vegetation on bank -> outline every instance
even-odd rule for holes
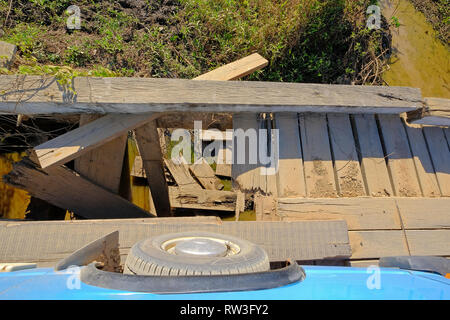
[[[450,41],[450,0],[410,0],[413,4],[415,8],[423,13],[436,31],[438,36],[445,44],[449,45]]]
[[[373,62],[387,51],[389,40],[385,31],[366,29],[366,8],[377,1],[369,0],[160,0],[80,0],[76,3],[81,11],[81,30],[66,30],[67,10],[72,0],[0,0],[0,39],[19,45],[19,56],[11,72],[15,73],[38,74],[46,73],[64,75],[71,72],[75,75],[167,77],[190,78],[254,52],[258,52],[270,61],[270,65],[262,71],[249,77],[256,80],[330,83],[381,84],[379,64]]]

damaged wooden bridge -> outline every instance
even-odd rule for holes
[[[257,220],[271,225],[319,221],[323,223],[344,222],[349,252],[332,252],[322,255],[295,254],[297,260],[349,259],[354,266],[372,263],[382,256],[397,255],[436,255],[450,257],[450,129],[448,123],[450,112],[445,99],[423,99],[419,89],[398,87],[357,86],[231,81],[265,66],[268,61],[255,54],[191,80],[119,78],[74,78],[70,85],[61,85],[55,78],[31,76],[0,76],[0,113],[30,116],[51,115],[57,117],[80,115],[80,127],[32,148],[28,157],[15,165],[13,171],[4,177],[4,181],[54,205],[90,219],[172,217],[176,208],[235,212],[236,218],[253,202]],[[207,129],[219,127],[222,131],[223,148],[220,152],[228,159],[234,155],[225,142],[237,138],[224,133],[224,129],[265,130],[267,143],[258,145],[258,154],[276,153],[278,161],[275,174],[261,175],[261,168],[267,168],[266,163],[218,164],[215,171],[204,161],[191,165],[164,158],[165,148],[161,129],[179,127],[193,130],[194,119],[203,124],[202,141],[214,140]],[[139,155],[132,163],[132,175],[147,180],[153,210],[146,211],[119,195],[125,151],[131,139],[136,142]],[[233,190],[227,192],[218,177],[231,176]],[[252,150],[247,143],[244,151],[246,159],[250,159]],[[315,240],[305,238],[312,247]],[[326,227],[316,231],[327,234]]]

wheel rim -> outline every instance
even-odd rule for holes
[[[162,250],[174,255],[194,256],[201,257],[223,257],[230,256],[240,253],[240,248],[237,244],[230,241],[217,238],[207,237],[181,237],[166,241],[160,245]]]

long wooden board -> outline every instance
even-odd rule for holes
[[[350,120],[348,115],[329,114],[327,115],[330,139],[333,152],[335,169],[337,177],[337,185],[340,196],[345,197],[365,196],[366,192],[356,149]]]
[[[142,239],[170,233],[188,231],[205,231],[221,233],[245,239],[262,247],[267,253],[271,261],[284,261],[288,259],[301,260],[312,260],[330,258],[338,258],[345,259],[351,255],[346,225],[344,221],[259,222],[255,221],[221,222],[216,220],[206,220],[204,216],[200,221],[196,218],[166,218],[161,222],[160,218],[152,219],[128,220],[80,221],[16,222],[0,222],[0,238],[4,240],[0,249],[0,261],[18,262],[24,261],[50,265],[90,242],[113,231],[119,230],[119,241],[121,254]]]
[[[419,196],[422,194],[417,176],[415,165],[411,153],[405,129],[399,116],[395,116],[379,115],[379,122],[380,124],[388,161],[388,166],[392,179],[394,190],[396,196],[403,196],[410,197]]]
[[[424,127],[424,132],[427,143],[436,174],[437,180],[439,184],[440,189],[443,196],[450,196],[450,152],[447,143],[446,138],[442,129],[438,127]]]
[[[30,114],[91,113],[140,113],[177,111],[200,112],[330,112],[357,113],[385,113],[396,114],[418,109],[421,98],[420,90],[401,87],[333,85],[239,81],[196,81],[179,79],[135,78],[95,78],[75,77],[71,84],[72,91],[60,85],[55,78],[49,77],[15,75],[17,76],[0,76],[0,87],[3,91],[0,95],[0,113],[32,115]]]
[[[450,256],[450,246],[448,245],[450,242],[450,229],[444,230],[406,230],[406,235],[411,253],[411,255],[425,255],[446,256]]]
[[[156,121],[154,120],[143,125],[135,130],[136,138],[146,174],[147,180],[149,184],[153,202],[158,216],[170,216],[171,214],[168,188],[163,166],[163,157],[160,145],[159,135],[157,130]]]
[[[33,196],[46,201],[56,206],[66,209],[86,218],[96,219],[119,218],[149,217],[148,213],[124,199],[94,184],[83,178],[75,172],[63,166],[59,166],[50,168],[45,171],[36,168],[36,165],[27,159],[25,159],[14,165],[14,170],[4,177],[5,182],[18,188],[27,190]]]
[[[80,156],[120,136],[125,132],[133,129],[150,121],[155,119],[158,115],[157,114],[137,115],[126,115],[111,114],[103,117],[55,138],[33,148],[31,156],[38,165],[42,168],[46,168],[63,164]]]
[[[414,161],[422,192],[422,194],[426,197],[440,196],[441,194],[438,184],[433,166],[424,137],[421,126],[414,126],[406,125],[406,130],[409,140]]]
[[[376,122],[374,115],[354,115],[354,120],[357,137],[357,146],[361,159],[361,168],[368,195],[375,197],[386,196],[393,196],[393,191],[379,135]]]
[[[397,198],[396,201],[402,220],[405,229],[436,229],[443,228],[450,229],[450,198],[437,198],[433,199],[427,198],[405,199]]]
[[[306,196],[305,179],[303,165],[303,157],[302,153],[298,120],[298,115],[295,113],[277,113],[275,116],[275,125],[279,132],[279,166],[277,175],[278,191],[278,197],[299,196]]]
[[[396,204],[394,199],[367,198],[330,198],[326,199],[300,198],[280,198],[278,201],[278,208],[277,213],[283,221],[311,220],[318,219],[341,219],[346,221],[348,226],[349,230],[390,230],[401,229],[400,220],[397,211]]]
[[[127,139],[127,135],[124,134],[99,147],[94,149],[83,155],[75,159],[75,171],[81,174],[82,176],[116,194],[119,192],[120,182]],[[80,116],[80,121],[79,125],[82,126],[99,118],[99,115],[90,115],[84,114]]]
[[[326,115],[316,115],[306,114],[299,116],[299,120],[304,159],[304,170],[305,174],[307,197],[319,197],[324,198],[333,197],[337,197],[337,192],[331,153],[327,127]]]
[[[376,231],[349,231],[349,237],[352,250],[352,254],[351,259],[375,259],[386,256],[402,256],[409,255],[408,249],[403,232],[400,230],[394,230],[390,231],[386,230]]]

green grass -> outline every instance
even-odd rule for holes
[[[58,65],[86,71],[100,65],[118,75],[130,76],[190,78],[257,51],[271,62],[268,67],[247,77],[251,80],[334,83],[341,81],[343,77],[352,78],[361,70],[368,57],[375,54],[381,45],[377,32],[366,32],[365,27],[365,9],[375,1],[367,0],[179,0],[174,8],[164,14],[162,23],[159,12],[164,8],[159,1],[152,1],[144,16],[139,16],[140,12],[132,8],[123,9],[117,1],[107,0],[100,2],[80,0],[76,3],[82,12],[81,30],[67,31],[65,27],[65,10],[72,2],[64,0],[13,1],[13,8],[0,39],[17,44],[19,48],[19,58],[16,65]],[[0,0],[0,26],[4,24],[8,9],[8,1]],[[155,16],[153,23],[142,20]]]

